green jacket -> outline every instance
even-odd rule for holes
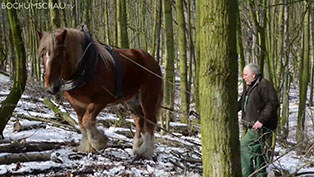
[[[259,76],[251,85],[247,87],[246,91],[243,91],[242,95],[238,103],[238,110],[242,110],[242,122],[245,127],[251,128],[257,120],[261,122],[267,128],[274,130],[277,126],[278,118],[277,111],[279,104],[276,92],[272,84],[261,76]],[[245,98],[247,95],[247,101],[245,107]]]

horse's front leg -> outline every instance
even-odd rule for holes
[[[96,126],[96,118],[97,116],[104,106],[97,104],[92,103],[90,104],[89,104],[85,113],[83,117],[83,121],[82,125],[84,129],[85,131],[86,129],[86,136],[89,147],[87,150],[87,152],[92,152],[92,153],[96,152],[101,149],[105,148],[107,143],[108,139],[104,134],[105,133],[101,130],[98,130]],[[84,134],[83,137],[84,139]]]
[[[86,130],[83,125],[83,117],[85,113],[86,109],[87,108],[83,108],[76,106],[72,106],[75,110],[77,114],[79,124],[81,133],[82,134],[82,138],[80,142],[80,144],[77,149],[79,150],[77,151],[88,152],[89,152],[91,147],[90,146],[88,142],[87,134]]]

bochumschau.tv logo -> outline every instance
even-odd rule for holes
[[[35,3],[27,2],[16,2],[12,3],[8,2],[8,3],[3,2],[2,4],[1,2],[1,9],[17,9],[15,10],[23,9],[73,9],[74,7],[74,5],[65,3],[57,3],[39,2]]]

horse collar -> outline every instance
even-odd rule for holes
[[[82,86],[89,80],[91,76],[96,70],[99,58],[98,57],[98,52],[92,41],[86,34],[85,37],[86,41],[85,44],[85,48],[83,53],[81,57],[76,71],[74,75],[75,75],[73,79],[69,80],[62,80],[61,83],[61,89],[64,91],[69,91]]]

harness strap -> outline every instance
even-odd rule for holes
[[[90,78],[92,73],[96,72],[96,70],[99,58],[95,46],[93,46],[94,44],[90,38],[86,35],[86,39],[85,49],[81,57],[80,62],[78,66],[77,73],[78,77],[75,78],[67,81],[62,80],[62,85],[61,90],[67,91],[72,90],[76,88],[78,88],[84,85]],[[93,59],[88,59],[91,58]]]
[[[118,58],[119,54],[115,51],[114,52],[113,48],[108,45],[104,44],[104,46],[109,53],[110,53],[114,60],[115,66],[115,97],[117,98],[121,98],[123,97],[122,88],[122,68],[120,62]]]

